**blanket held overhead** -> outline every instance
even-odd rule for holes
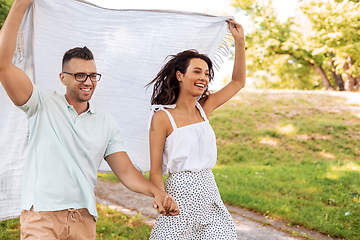
[[[227,38],[228,30],[226,22],[229,16],[215,16],[197,13],[159,10],[132,10],[106,9],[82,0],[35,0],[29,8],[24,17],[18,36],[16,52],[13,59],[14,64],[25,71],[34,83],[43,88],[56,91],[60,94],[65,94],[65,87],[61,83],[59,78],[62,56],[70,48],[87,46],[94,54],[98,72],[102,74],[102,78],[98,85],[91,101],[96,106],[105,110],[116,118],[123,132],[125,146],[130,157],[136,167],[143,172],[149,171],[148,126],[150,110],[150,100],[152,88],[146,89],[145,85],[152,80],[165,62],[167,56],[188,49],[196,49],[201,53],[206,53],[218,66],[221,61],[221,57],[228,54]],[[10,101],[2,86],[0,87],[0,220],[16,217],[20,215],[20,194],[23,166],[26,153],[28,130],[26,115]],[[110,171],[104,160],[100,167],[100,171]]]

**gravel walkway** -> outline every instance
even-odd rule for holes
[[[285,240],[306,239],[331,240],[335,239],[323,235],[300,227],[289,227],[283,222],[275,219],[271,219],[260,214],[245,210],[241,208],[229,205],[226,205],[235,222],[238,238],[238,239],[255,240]],[[98,180],[95,189],[95,193],[97,200],[97,202],[115,209],[129,215],[136,216],[140,210],[144,220],[148,225],[153,226],[157,214],[156,210],[152,208],[153,198],[130,191],[119,182],[113,182]],[[299,237],[301,236],[306,236],[307,238]]]

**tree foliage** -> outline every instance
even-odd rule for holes
[[[0,28],[1,28],[7,16],[13,2],[13,0],[0,0]]]
[[[360,5],[359,1],[351,1],[347,0],[343,1],[328,0],[328,1],[313,0],[305,3],[301,6],[302,12],[304,12],[310,21],[314,32],[316,35],[317,44],[314,44],[314,50],[320,53],[331,52],[331,59],[337,73],[344,74],[345,73],[350,82],[355,80],[351,79],[360,76]],[[355,86],[350,86],[351,90],[357,90],[360,82],[354,82]]]
[[[261,87],[281,88],[314,89],[344,90],[344,76],[346,79],[350,90],[356,90],[360,82],[355,80],[360,73],[359,65],[360,45],[360,20],[358,14],[360,7],[359,1],[313,0],[303,0],[295,17],[289,19],[285,22],[279,21],[271,0],[235,0],[232,5],[243,12],[251,19],[252,27],[246,37],[249,76],[255,78],[255,84]]]

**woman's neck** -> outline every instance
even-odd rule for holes
[[[185,114],[190,115],[190,116],[195,113],[196,113],[196,97],[182,97],[180,95],[176,102],[176,108]]]

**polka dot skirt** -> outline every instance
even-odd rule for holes
[[[211,169],[206,169],[199,172],[185,172],[171,173],[166,181],[165,188],[165,192],[174,198],[179,207],[180,213],[178,216],[166,216],[159,214],[157,218],[151,234],[150,239],[157,240],[181,239],[202,240],[207,239],[211,240],[220,239],[228,240],[237,239],[234,222],[231,216],[222,201]]]

